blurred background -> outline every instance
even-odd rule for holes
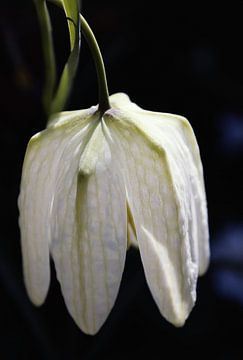
[[[94,31],[102,51],[106,66],[110,93],[125,91],[135,103],[146,109],[181,114],[190,120],[199,142],[204,169],[208,202],[211,244],[211,263],[207,274],[198,280],[197,303],[184,327],[179,329],[173,327],[162,318],[147,288],[139,255],[136,250],[129,250],[122,283],[117,301],[107,321],[99,333],[93,337],[83,334],[76,326],[65,308],[53,266],[51,287],[45,305],[36,309],[28,300],[23,282],[17,203],[23,158],[28,140],[35,133],[45,127],[45,120],[41,103],[44,71],[38,22],[32,0],[0,0],[0,34],[1,40],[0,63],[0,126],[1,130],[0,153],[1,174],[0,179],[1,219],[0,246],[0,359],[7,359],[156,359],[175,359],[178,355],[190,359],[243,359],[243,179],[242,166],[243,144],[243,1],[219,2],[214,5],[200,2],[193,6],[179,6],[171,1],[171,6],[152,0],[145,2],[134,0],[114,1],[84,0],[82,10]],[[83,40],[79,69],[67,109],[81,109],[97,103],[97,87],[94,66],[86,44]],[[50,5],[59,71],[65,62],[68,48],[67,31],[62,12]]]

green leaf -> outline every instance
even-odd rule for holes
[[[75,45],[75,40],[77,35],[76,31],[77,29],[77,25],[79,21],[79,6],[77,1],[62,0],[63,4],[63,5],[66,15],[66,17],[72,19],[72,21],[68,21],[69,32],[70,36],[70,43],[71,49],[72,51]]]
[[[51,23],[48,10],[46,4],[45,0],[34,0],[35,5],[40,25],[41,34],[42,42],[43,54],[45,66],[45,77],[46,79],[43,92],[43,102],[44,108],[47,114],[49,113],[54,91],[55,86],[56,82],[56,64],[55,59],[54,48],[52,38],[52,30]]]
[[[63,71],[58,85],[57,90],[53,99],[50,112],[51,114],[62,110],[65,104],[71,90],[72,85],[77,68],[79,59],[80,43],[81,39],[80,24],[80,19],[79,15],[80,9],[80,5],[79,0],[52,0],[52,2],[64,9],[67,20],[69,29],[70,43],[70,47],[71,51],[68,59]]]
[[[70,53],[56,88],[54,91],[56,84],[56,66],[52,34],[51,23],[47,6],[46,5],[46,0],[34,0],[38,15],[41,31],[43,49],[46,75],[46,82],[43,93],[43,101],[45,110],[48,116],[49,116],[64,109],[65,104],[70,93],[78,65],[80,48],[81,35],[80,28],[80,0],[48,0],[64,10],[69,31],[70,47]]]
[[[80,5],[80,1],[74,0],[48,0],[59,7],[64,9],[67,19],[68,20],[70,19],[72,21],[68,21],[68,23],[70,38],[70,42],[71,50],[73,49],[75,45],[76,31],[76,24],[78,24],[79,20]]]

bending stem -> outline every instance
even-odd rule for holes
[[[103,59],[98,45],[95,37],[92,31],[87,22],[81,14],[80,15],[81,25],[81,29],[90,49],[95,64],[97,75],[98,80],[99,98],[99,110],[102,114],[110,108],[109,97],[106,74]]]

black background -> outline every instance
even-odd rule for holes
[[[212,254],[212,262],[206,275],[199,279],[197,303],[184,327],[179,329],[175,328],[163,319],[155,305],[145,282],[142,266],[138,252],[134,250],[128,251],[126,266],[118,299],[107,321],[99,333],[93,337],[84,334],[76,327],[65,307],[52,265],[53,278],[47,300],[41,308],[35,308],[27,298],[23,282],[18,220],[17,199],[23,159],[28,139],[46,126],[41,104],[41,95],[43,80],[43,64],[38,22],[32,1],[1,1],[0,100],[0,166],[1,170],[0,187],[1,229],[0,241],[0,359],[162,359],[182,357],[189,359],[243,359],[243,234],[242,228],[243,210],[242,160],[243,148],[243,1],[219,2],[198,2],[193,6],[189,3],[163,2],[151,0],[146,2],[134,1],[83,0],[83,12],[97,36],[106,65],[110,93],[125,91],[135,103],[146,109],[181,114],[190,120],[199,142],[204,169],[208,201]],[[86,45],[83,40],[79,69],[67,109],[76,109],[88,107],[97,103],[97,87],[94,66]],[[59,70],[65,62],[67,53],[67,29],[61,11],[51,6],[51,10]],[[231,238],[234,233],[234,253],[230,249],[230,241],[223,242],[223,236]],[[227,281],[223,274],[230,273],[238,281]],[[222,292],[221,281],[224,285]]]

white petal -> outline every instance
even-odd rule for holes
[[[123,93],[117,93],[112,95],[109,98],[110,103],[112,108],[117,109],[123,111],[127,111],[129,110],[134,111],[138,111],[143,110],[134,103],[130,101],[130,99],[127,94]]]
[[[183,117],[170,114],[162,114],[140,110],[140,114],[144,117],[144,131],[162,146],[167,142],[166,146],[171,148],[171,153],[174,154],[174,159],[180,158],[180,162],[185,170],[185,175],[188,176],[189,185],[191,192],[191,209],[193,221],[190,220],[190,226],[193,227],[191,239],[195,254],[198,258],[198,271],[200,276],[207,270],[209,262],[209,239],[208,224],[207,207],[205,190],[202,165],[198,145],[193,131],[188,121]],[[156,127],[155,131],[150,125],[152,122]]]
[[[99,106],[92,106],[91,108],[87,109],[80,110],[64,111],[60,113],[57,113],[51,116],[48,121],[48,128],[53,127],[66,125],[70,125],[70,121],[71,121],[73,125],[78,123],[89,116],[91,116],[97,111],[98,107]]]
[[[126,207],[125,188],[104,136],[101,123],[99,122],[85,148],[79,149],[78,141],[72,142],[63,155],[62,161],[66,163],[66,158],[69,158],[69,153],[76,153],[68,167],[59,174],[58,188],[54,204],[56,215],[56,236],[52,244],[52,251],[58,276],[66,304],[77,325],[86,333],[93,334],[98,331],[106,319],[114,304],[117,295],[124,266],[126,249]]]
[[[42,304],[45,299],[48,290],[50,278],[49,257],[49,245],[51,241],[51,229],[52,205],[55,192],[55,187],[56,175],[63,149],[66,143],[77,125],[75,121],[71,126],[64,126],[51,128],[33,136],[28,145],[25,157],[22,174],[20,194],[18,202],[20,214],[19,222],[21,233],[21,241],[23,257],[24,277],[27,291],[32,301],[37,305]],[[81,127],[88,123],[85,119],[83,123],[80,119],[81,124],[78,124]]]
[[[204,183],[203,170],[199,150],[195,136],[193,131],[188,121],[183,121],[182,125],[185,138],[185,141],[188,145],[189,150],[192,155],[197,173],[199,175],[194,177],[195,180],[192,185],[193,192],[195,203],[196,212],[198,229],[198,241],[199,263],[199,275],[203,275],[206,271],[208,267],[210,258],[209,237],[207,206],[205,187]]]
[[[116,143],[113,149],[120,162],[119,166],[124,172],[128,199],[134,219],[138,241],[147,281],[156,302],[162,314],[172,323],[179,326],[183,324],[195,302],[196,294],[196,283],[198,271],[198,261],[195,247],[191,239],[196,230],[191,225],[190,220],[195,216],[193,208],[191,185],[187,176],[188,170],[181,158],[185,155],[185,148],[174,139],[173,147],[170,143],[172,138],[168,130],[163,134],[156,135],[158,129],[151,123],[147,128],[141,115],[137,116],[135,112],[122,112],[110,110],[105,118]],[[178,156],[176,152],[181,152],[183,156]]]
[[[145,111],[134,103],[132,103],[127,95],[122,93],[117,93],[110,97],[111,104],[126,115],[127,111],[133,111],[133,119],[138,119],[143,118],[144,122],[144,131],[152,137],[157,143],[161,143],[163,139],[162,148],[164,144],[164,138],[163,133],[166,137],[165,140],[171,140],[172,149],[174,144],[179,141],[184,150],[180,161],[185,161],[188,166],[186,166],[190,171],[189,178],[192,193],[191,200],[191,210],[194,215],[194,219],[191,225],[195,228],[190,232],[196,235],[191,237],[195,254],[198,258],[198,269],[199,275],[204,274],[208,268],[210,255],[209,242],[209,234],[208,225],[207,206],[202,165],[198,145],[192,128],[186,118],[180,116],[167,113],[158,113],[150,111]],[[154,132],[151,122],[158,128]]]

